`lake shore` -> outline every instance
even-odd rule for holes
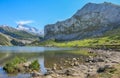
[[[119,74],[114,73],[114,72],[118,72],[120,65],[120,53],[115,51],[103,50],[96,50],[91,49],[88,51],[92,54],[94,53],[98,55],[94,56],[90,56],[87,58],[86,58],[84,63],[79,63],[79,58],[74,57],[74,58],[67,60],[69,59],[63,60],[65,61],[61,63],[63,63],[63,66],[59,67],[61,69],[57,69],[57,67],[60,65],[54,64],[52,68],[46,68],[47,70],[48,71],[44,74],[43,74],[40,72],[36,72],[36,71],[31,73],[32,78],[94,78],[92,77],[99,78],[106,78],[106,74],[108,76],[112,76],[109,78],[113,78],[115,75],[115,78],[119,78]],[[70,65],[70,67],[63,68],[64,65],[69,63]]]

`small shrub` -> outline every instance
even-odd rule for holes
[[[34,70],[38,70],[37,71],[40,69],[40,65],[38,61],[39,60],[37,60],[33,61],[30,65],[30,69]]]
[[[7,62],[3,68],[7,73],[11,73],[16,72],[17,63],[18,64],[26,62],[26,59],[22,57],[16,57],[10,61],[8,63]]]
[[[8,73],[12,73],[16,70],[14,70],[15,68],[14,64],[10,63],[8,63],[2,68]]]

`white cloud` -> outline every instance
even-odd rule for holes
[[[34,23],[34,21],[30,20],[21,20],[23,21],[18,21],[15,23],[20,24],[27,24]]]

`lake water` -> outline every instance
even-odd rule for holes
[[[2,66],[7,62],[17,56],[22,57],[24,57],[28,59],[28,60],[32,60],[37,59],[39,61],[40,65],[40,71],[41,69],[42,73],[45,73],[46,72],[46,68],[45,70],[46,66],[47,68],[52,67],[54,63],[59,63],[59,60],[62,59],[69,57],[73,58],[71,57],[74,57],[72,56],[79,57],[78,55],[74,55],[67,52],[70,51],[75,50],[75,48],[63,48],[47,47],[19,47],[13,46],[15,47],[0,46],[0,78],[29,78],[30,76],[30,74],[26,73],[28,74],[21,74],[23,73],[15,74],[7,74],[4,70],[3,72]]]

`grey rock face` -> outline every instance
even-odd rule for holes
[[[120,6],[118,5],[117,5],[110,3],[104,2],[106,3],[97,4],[93,3],[89,3],[85,5],[82,9],[78,10],[76,14],[75,14],[70,18],[64,21],[58,22],[56,24],[46,25],[44,29],[45,35],[45,39],[49,39],[53,38],[57,40],[75,40],[87,38],[92,37],[102,36],[105,32],[116,28],[120,27]]]

